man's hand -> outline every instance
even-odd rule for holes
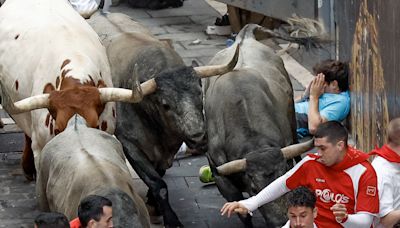
[[[332,210],[336,220],[339,223],[345,222],[347,219],[348,215],[347,210],[344,204],[334,204],[330,209]]]
[[[325,85],[326,87],[325,79],[325,75],[321,73],[319,73],[312,81],[310,85],[310,97],[313,97],[317,99],[324,93]]]
[[[224,204],[220,211],[222,216],[226,214],[227,212],[227,217],[230,217],[232,213],[238,213],[242,215],[246,215],[248,213],[248,209],[241,204],[235,201],[233,202],[229,202]]]

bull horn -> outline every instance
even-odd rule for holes
[[[137,92],[134,90],[119,88],[100,88],[98,89],[100,93],[100,99],[102,103],[121,101],[122,102],[137,103],[141,101],[142,100],[142,96],[145,96],[154,92],[156,91],[157,85],[154,78],[151,79],[141,84],[140,83],[140,88],[141,92],[138,92],[143,95],[137,96]]]
[[[217,170],[220,175],[229,175],[235,173],[241,172],[246,170],[246,168],[247,164],[246,159],[240,159],[232,161],[231,161],[217,167]]]
[[[204,78],[213,76],[218,75],[222,75],[233,70],[238,60],[239,52],[239,45],[236,45],[236,48],[235,53],[233,57],[229,63],[225,65],[218,65],[204,66],[194,67],[195,72],[199,75],[200,78]]]
[[[295,144],[282,148],[281,149],[282,152],[285,159],[291,159],[304,153],[308,151],[314,147],[314,139],[311,139],[311,140],[301,143]]]
[[[28,112],[32,110],[44,108],[48,108],[49,106],[49,94],[39,94],[41,95],[32,96],[16,102],[9,108],[6,110],[11,114],[17,114],[25,112]]]

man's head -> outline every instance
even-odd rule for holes
[[[47,213],[43,212],[44,213],[41,213],[35,218],[34,223],[34,228],[52,228],[56,227],[61,228],[68,228],[70,227],[69,222],[66,216],[63,214],[56,212],[51,212]]]
[[[112,202],[108,199],[104,197],[96,195],[89,195],[82,200],[78,208],[78,216],[82,227],[95,228],[104,228],[113,227],[112,218]]]
[[[347,146],[348,134],[347,130],[340,122],[334,121],[328,121],[323,123],[318,126],[314,135],[315,139],[314,142],[314,146],[317,147],[318,154],[322,157],[318,160],[322,163],[327,166],[331,166],[336,164],[342,161],[347,150]]]
[[[388,127],[388,142],[391,146],[396,147],[400,146],[400,118],[396,118],[392,120],[391,120]]]
[[[317,217],[317,208],[315,207],[316,201],[316,197],[314,193],[309,189],[302,186],[295,189],[288,193],[287,197],[288,207],[288,217],[290,221],[290,228],[313,228],[314,219]]]
[[[349,68],[347,63],[339,62],[341,61],[331,60],[326,60],[322,62],[317,64],[313,67],[314,74],[316,75],[322,72],[325,76],[325,83],[326,81],[325,93],[338,93],[347,91],[349,88],[348,76]]]

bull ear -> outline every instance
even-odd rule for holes
[[[159,39],[161,43],[162,42],[166,47],[172,48],[170,49],[174,49],[173,43],[171,39]]]
[[[235,53],[234,55],[228,64],[224,65],[215,65],[207,66],[195,67],[194,69],[199,76],[199,77],[204,78],[213,76],[218,75],[222,75],[229,72],[233,70],[237,63],[239,55],[239,50],[240,45],[238,44],[237,43]]]
[[[192,60],[191,66],[194,68],[201,66],[199,64],[196,60]]]

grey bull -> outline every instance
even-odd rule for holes
[[[290,166],[287,159],[296,156],[299,149],[306,149],[311,144],[304,145],[306,148],[300,148],[296,145],[280,150],[283,148],[297,142],[295,131],[296,127],[294,111],[293,92],[292,85],[281,58],[275,54],[274,50],[256,40],[254,34],[256,30],[264,30],[256,25],[247,25],[241,30],[232,46],[221,51],[211,60],[210,64],[222,64],[228,61],[234,54],[235,50],[239,45],[239,59],[233,71],[217,77],[207,78],[204,83],[205,101],[204,105],[209,145],[207,155],[218,187],[222,195],[229,201],[238,201],[243,199],[242,192],[246,192],[250,195],[255,195],[267,185],[287,171]],[[286,220],[286,209],[282,200],[278,200],[259,208],[265,219],[267,227],[281,227]],[[252,227],[250,216],[240,217],[247,227]]]
[[[123,14],[109,14],[105,16],[96,13],[88,21],[102,40],[107,52],[112,72],[114,85],[124,88],[130,88],[134,87],[132,78],[137,74],[139,81],[154,80],[156,87],[154,93],[147,96],[138,104],[117,104],[117,118],[116,135],[123,145],[125,155],[137,173],[149,187],[147,203],[153,206],[163,217],[165,227],[178,227],[183,226],[169,204],[167,186],[162,177],[168,168],[172,166],[174,156],[184,141],[190,148],[195,148],[204,152],[207,144],[204,124],[201,87],[201,78],[225,73],[231,70],[235,64],[237,59],[233,58],[229,64],[215,66],[189,67],[185,66],[180,56],[168,44],[153,37],[147,29]]]
[[[113,219],[114,227],[126,228],[127,227],[150,227],[149,216],[143,200],[134,192],[135,187],[127,166],[125,160],[121,145],[118,140],[108,133],[92,128],[86,127],[86,121],[81,117],[77,115],[70,120],[66,130],[59,134],[46,144],[42,151],[40,159],[40,164],[41,168],[38,174],[36,186],[40,209],[46,211],[55,211],[63,213],[71,220],[77,216],[78,205],[81,199],[91,194],[95,194],[104,196],[110,199],[113,204]]]

